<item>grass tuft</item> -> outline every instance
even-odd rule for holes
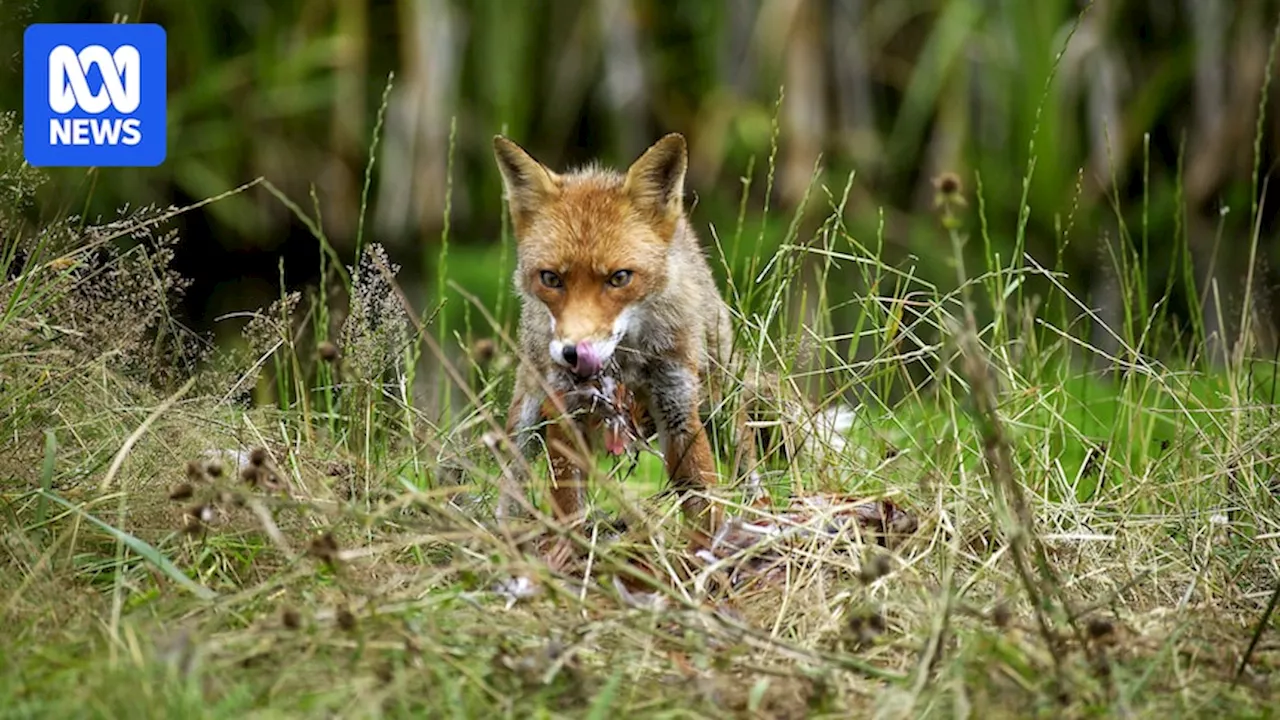
[[[1168,316],[1146,306],[1096,342],[1097,309],[1068,290],[1062,271],[1025,254],[1000,259],[992,235],[1022,236],[1026,212],[1009,229],[988,224],[980,177],[971,194],[958,174],[940,176],[934,228],[955,264],[955,283],[924,280],[913,259],[887,261],[884,237],[856,238],[845,225],[850,183],[830,189],[816,168],[801,211],[781,222],[766,211],[749,260],[707,234],[722,262],[740,331],[738,347],[771,372],[774,403],[752,421],[763,431],[762,499],[739,491],[727,426],[742,389],[730,387],[711,413],[726,483],[712,495],[734,521],[710,554],[691,553],[675,541],[678,513],[662,492],[662,460],[646,450],[596,465],[591,522],[561,528],[546,516],[545,460],[534,459],[525,519],[500,527],[490,521],[511,455],[501,427],[518,354],[506,317],[448,275],[433,307],[413,308],[385,249],[368,242],[347,269],[328,246],[314,195],[314,218],[261,180],[322,242],[323,287],[282,296],[247,321],[241,350],[222,350],[178,325],[168,310],[185,285],[170,267],[175,236],[162,229],[182,208],[136,210],[99,224],[63,217],[35,229],[1,206],[4,280],[0,282],[0,425],[6,441],[0,455],[0,606],[11,633],[0,666],[0,706],[22,715],[237,717],[271,712],[321,716],[834,716],[1266,714],[1268,674],[1280,658],[1270,634],[1279,575],[1273,362],[1243,354],[1235,367],[1216,368],[1153,341],[1176,330]],[[424,408],[411,389],[423,350],[456,405]],[[469,310],[464,328],[433,325],[445,299],[458,297]],[[968,227],[982,233],[981,262],[967,265]],[[25,173],[16,186],[25,198],[39,183]],[[746,234],[746,193],[732,238]]]

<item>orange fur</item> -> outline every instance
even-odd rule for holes
[[[659,434],[672,487],[686,494],[681,504],[685,515],[710,531],[716,522],[707,502],[686,492],[704,490],[716,482],[715,463],[698,408],[711,375],[728,368],[730,341],[729,311],[716,287],[707,260],[685,216],[682,199],[687,153],[683,137],[673,134],[660,139],[623,174],[594,167],[562,175],[545,167],[508,139],[495,137],[495,156],[501,169],[517,242],[517,268],[513,280],[523,299],[519,338],[522,360],[507,427],[526,457],[534,452],[533,428],[544,420],[557,420],[546,436],[553,477],[552,505],[558,518],[570,521],[582,513],[582,482],[587,470],[576,455],[578,438],[594,429],[560,415],[553,401],[600,369],[592,362],[603,361],[637,397],[637,416],[646,415]]]

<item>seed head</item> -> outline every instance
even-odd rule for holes
[[[55,271],[61,271],[69,269],[73,267],[77,264],[76,260],[70,256],[64,256],[55,259],[49,262],[48,267]]]
[[[217,510],[212,504],[202,504],[191,507],[184,513],[184,525],[183,530],[188,534],[197,534],[204,530],[208,523],[213,522],[217,516]]]
[[[875,644],[877,638],[885,632],[887,628],[886,620],[879,609],[869,608],[853,612],[850,617],[848,624],[848,633],[857,648],[864,648]]]
[[[1108,619],[1100,617],[1090,618],[1087,628],[1090,637],[1096,640],[1105,638],[1113,634],[1115,629],[1113,623]]]
[[[1008,626],[1011,620],[1011,612],[1006,602],[1001,601],[990,610],[989,616],[993,624],[1002,629]]]
[[[266,451],[260,447],[252,453],[249,464],[242,469],[240,475],[242,482],[254,488],[260,488],[270,491],[279,490],[283,485],[278,475],[266,462]]]
[[[172,488],[169,494],[169,499],[179,501],[190,499],[195,494],[194,486],[188,482],[184,482]]]
[[[942,196],[954,196],[960,194],[963,190],[960,178],[955,172],[945,172],[934,178],[933,183],[936,189]]]
[[[483,366],[488,364],[495,358],[497,351],[496,343],[492,339],[486,338],[482,338],[475,341],[472,347],[472,356],[477,364]]]
[[[935,189],[934,202],[935,207],[941,211],[941,219],[944,226],[950,230],[957,230],[961,225],[961,219],[957,214],[958,209],[968,206],[964,197],[962,184],[958,175],[953,172],[944,172],[933,179],[933,185]]]
[[[886,576],[892,572],[892,563],[889,557],[882,553],[876,553],[870,557],[865,561],[860,569],[859,578],[864,584],[870,584],[881,578]]]
[[[339,627],[344,631],[350,632],[356,628],[357,622],[356,616],[345,606],[337,610],[336,620]]]
[[[326,340],[319,343],[317,347],[317,353],[322,360],[328,363],[332,363],[338,360],[340,356],[340,351],[338,347],[335,343]]]
[[[328,567],[333,567],[337,560],[340,550],[338,543],[331,532],[326,532],[311,541],[308,551],[311,556],[315,557],[325,563]]]
[[[268,454],[265,448],[259,447],[253,450],[250,455],[250,462],[252,466],[261,467],[266,463],[268,458]]]

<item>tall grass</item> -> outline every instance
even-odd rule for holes
[[[856,179],[816,168],[795,209],[753,211],[752,187],[774,184],[777,132],[767,158],[747,166],[730,240],[694,206],[692,219],[720,264],[739,328],[738,348],[771,373],[780,402],[755,418],[765,435],[764,502],[749,504],[733,483],[728,425],[737,387],[707,421],[718,440],[723,486],[712,495],[742,527],[774,526],[778,534],[707,560],[677,545],[660,459],[645,451],[595,468],[592,523],[562,528],[544,514],[545,460],[533,459],[529,520],[498,527],[488,520],[510,451],[500,429],[517,357],[509,309],[470,288],[449,229],[440,245],[436,294],[415,308],[385,247],[368,241],[347,268],[329,243],[328,210],[316,192],[306,213],[283,186],[261,182],[321,243],[321,286],[253,314],[241,352],[215,349],[173,328],[165,311],[183,287],[166,266],[174,238],[155,229],[183,209],[131,214],[102,226],[66,216],[32,227],[0,207],[5,236],[0,355],[6,448],[0,456],[1,606],[13,634],[0,661],[0,705],[28,715],[240,716],[250,711],[353,716],[662,715],[829,716],[1265,714],[1276,568],[1274,366],[1242,344],[1225,367],[1203,362],[1204,325],[1185,335],[1167,310],[1171,291],[1144,301],[1152,254],[1139,249],[1156,204],[1142,206],[1143,229],[1131,233],[1117,202],[1114,266],[1133,313],[1110,325],[1075,291],[1061,257],[1075,225],[1079,191],[1059,210],[1030,200],[1042,142],[1030,145],[1017,216],[997,216],[987,173],[938,179],[935,212],[913,219],[942,247],[954,281],[921,269],[926,259],[892,253],[883,209],[867,234],[850,218]],[[915,518],[905,538],[856,523],[834,533],[831,508],[787,513],[815,498],[886,499]],[[1055,265],[1044,266],[1022,240],[1038,213],[1065,213]],[[447,388],[436,407],[414,393],[414,373],[429,362]],[[853,423],[835,436],[814,438],[803,430],[838,407]],[[488,352],[454,353],[453,342],[493,341]],[[1157,337],[1183,337],[1182,353],[1157,352]],[[470,311],[470,322],[445,322],[444,302]],[[1192,276],[1186,238],[1175,276]],[[556,566],[546,556],[565,545],[578,551]],[[39,178],[23,176],[18,196],[29,199]],[[250,403],[242,389],[257,386],[271,402]],[[124,333],[124,318],[146,320],[141,331]],[[759,257],[739,254],[754,231]]]

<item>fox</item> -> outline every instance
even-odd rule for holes
[[[585,501],[586,460],[571,452],[576,432],[594,453],[596,428],[586,421],[565,417],[565,397],[583,384],[610,372],[633,395],[638,412],[656,430],[670,488],[679,496],[682,516],[696,530],[711,535],[719,525],[719,512],[703,495],[719,483],[714,457],[700,411],[709,388],[727,383],[733,370],[731,311],[716,285],[710,265],[685,210],[683,197],[688,154],[685,138],[677,132],[662,136],[622,173],[596,165],[561,173],[547,167],[510,139],[498,134],[492,140],[516,243],[516,266],[512,280],[522,303],[516,340],[520,357],[505,432],[526,461],[539,451],[534,439],[542,428],[551,472],[550,508],[559,523],[582,519]],[[735,416],[739,468],[755,465],[754,443],[749,441],[745,414]],[[510,499],[500,494],[498,515],[501,520]]]

